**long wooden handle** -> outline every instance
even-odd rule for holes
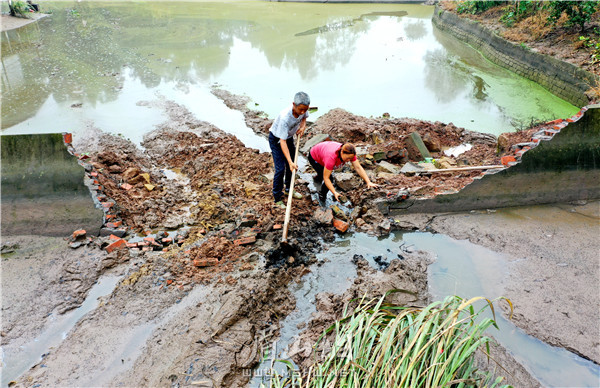
[[[283,228],[282,242],[287,242],[288,229],[291,211],[291,207],[293,196],[296,171],[295,169],[292,173],[291,181],[289,189],[286,211]],[[294,159],[294,163],[297,165],[298,154],[299,148],[299,141],[300,137],[298,137],[296,147]]]

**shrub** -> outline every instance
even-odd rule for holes
[[[598,1],[551,1],[549,4],[550,11],[549,22],[554,23],[559,19],[564,12],[568,18],[565,26],[579,25],[582,34],[585,30],[585,23],[590,21],[593,15],[598,8]]]
[[[502,4],[506,2],[502,1],[478,1],[460,1],[456,8],[458,13],[469,13],[474,14],[481,13],[491,8]]]

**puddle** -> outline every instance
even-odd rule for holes
[[[374,257],[383,256],[385,261],[394,259],[403,245],[432,253],[437,259],[429,268],[430,292],[434,299],[441,299],[447,295],[455,294],[465,298],[483,296],[492,299],[503,295],[502,282],[507,273],[505,260],[497,253],[466,241],[459,241],[443,235],[420,232],[396,232],[385,238],[379,238],[360,233],[348,234],[343,238],[338,238],[329,250],[318,255],[319,260],[328,259],[320,266],[313,266],[308,274],[297,284],[292,284],[290,288],[297,300],[296,309],[282,322],[281,337],[277,341],[277,358],[286,359],[285,350],[300,332],[298,325],[309,321],[311,314],[315,311],[314,304],[315,295],[322,292],[343,293],[350,285],[356,274],[355,266],[351,263],[352,255],[361,254],[375,268],[379,268]],[[487,333],[495,338],[535,377],[545,386],[597,386],[600,367],[566,350],[554,347],[528,335],[498,314],[497,321],[500,331],[490,328]],[[267,360],[258,367],[256,376],[251,382],[250,387],[258,387],[261,382],[268,381],[268,377],[263,377],[269,369],[271,360]],[[281,373],[286,370],[284,364],[276,363],[274,367]]]
[[[45,355],[53,348],[57,348],[67,336],[69,332],[84,315],[98,307],[100,298],[111,293],[114,289],[121,277],[117,276],[102,276],[90,290],[88,296],[80,307],[59,317],[51,317],[48,325],[41,335],[36,338],[31,342],[19,348],[19,351],[15,354],[7,352],[3,354],[2,381],[2,385],[6,386],[10,381],[15,380],[33,366],[42,360]]]

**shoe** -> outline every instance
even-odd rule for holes
[[[286,209],[287,206],[282,202],[284,201],[279,200],[281,201],[275,202],[275,206],[279,207],[280,208]]]
[[[303,195],[294,190],[292,195],[294,199],[302,199],[303,197]],[[289,191],[285,190],[287,191],[284,191],[285,196],[287,196],[289,195]]]

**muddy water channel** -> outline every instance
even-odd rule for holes
[[[272,119],[299,89],[307,91],[318,110],[310,119],[314,119],[338,106],[358,115],[405,117],[451,122],[466,129],[497,134],[528,127],[530,123],[572,116],[579,109],[561,100],[535,84],[488,62],[477,52],[436,30],[431,24],[432,7],[416,4],[303,4],[263,2],[187,3],[43,2],[43,9],[52,15],[39,22],[2,34],[2,134],[69,132],[80,138],[98,130],[123,136],[139,145],[144,135],[169,118],[159,106],[166,101],[173,101],[204,121],[238,137],[246,146],[268,152],[268,142],[246,127],[242,113],[230,109],[210,92],[213,86],[249,96],[252,109],[261,109]],[[434,298],[455,293],[465,297],[483,294],[491,299],[502,295],[506,259],[479,246],[434,233],[397,233],[382,239],[358,233],[338,237],[326,252],[319,254],[309,274],[289,287],[296,299],[296,308],[282,324],[278,350],[284,348],[299,331],[298,325],[310,319],[316,294],[323,292],[343,293],[357,275],[351,256],[360,254],[375,268],[396,257],[402,249],[429,251],[436,259],[430,268],[430,292]],[[556,386],[593,386],[597,382],[598,366],[580,356],[551,346],[521,332],[512,323],[502,320],[499,341],[541,384]],[[13,379],[41,355],[37,347],[15,367]],[[135,361],[124,357],[116,375],[130,369]],[[193,292],[181,309],[197,304]],[[144,345],[136,343],[129,352],[134,355]],[[86,379],[89,384],[108,381],[113,375],[100,380]]]

